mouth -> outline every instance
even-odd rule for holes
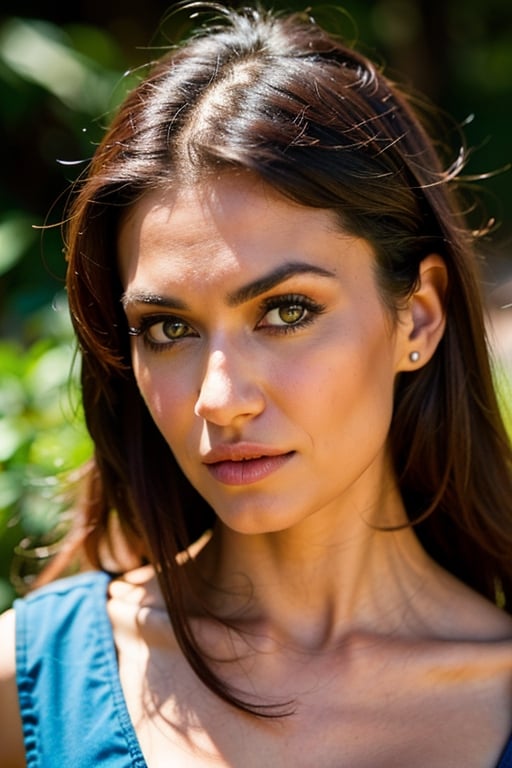
[[[233,450],[229,451],[230,456],[225,458],[214,458],[215,454],[219,455],[219,450],[205,458],[204,463],[211,475],[219,482],[226,485],[244,485],[256,483],[268,477],[285,465],[294,455],[295,451],[269,453],[243,450],[240,445],[239,454],[235,457]],[[237,446],[229,446],[231,450]],[[226,453],[226,448],[221,450]]]

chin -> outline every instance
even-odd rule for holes
[[[230,510],[224,506],[221,512],[216,513],[221,524],[235,533],[246,535],[262,535],[282,532],[291,529],[302,520],[295,515],[283,514],[283,511],[270,512],[270,505],[257,505],[245,503]]]

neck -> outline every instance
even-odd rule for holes
[[[338,509],[335,515],[330,514],[320,520],[314,515],[291,529],[259,535],[244,535],[218,524],[210,541],[198,558],[202,573],[214,588],[211,592],[211,607],[218,616],[234,618],[241,628],[254,630],[283,642],[310,649],[327,648],[351,632],[360,631],[390,632],[403,624],[407,610],[426,582],[426,575],[433,566],[410,527],[393,530],[381,530],[359,515],[343,515]],[[385,514],[380,516],[388,526],[405,523],[405,513],[397,493],[385,503]]]

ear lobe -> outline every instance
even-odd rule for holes
[[[421,261],[419,272],[418,285],[409,300],[406,314],[404,330],[407,337],[402,348],[403,355],[399,365],[399,370],[414,370],[426,364],[432,357],[443,335],[446,323],[445,304],[445,297],[448,284],[448,276],[446,266],[442,258],[434,253]]]

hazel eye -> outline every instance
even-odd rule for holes
[[[280,334],[297,331],[315,322],[318,316],[325,311],[325,306],[316,302],[309,297],[298,294],[290,294],[278,296],[272,296],[263,300],[261,308],[261,320],[257,327],[270,333]]]
[[[146,335],[149,340],[157,344],[164,344],[170,341],[176,341],[192,334],[192,330],[188,324],[173,317],[172,319],[164,320],[155,323],[146,329]]]
[[[162,351],[187,338],[194,337],[198,335],[195,329],[182,319],[174,316],[150,316],[142,318],[139,327],[129,327],[129,336],[139,336],[147,347],[154,351]]]
[[[293,325],[302,321],[305,317],[307,310],[303,305],[297,304],[290,304],[274,308],[267,313],[265,319],[267,324],[272,325]]]

